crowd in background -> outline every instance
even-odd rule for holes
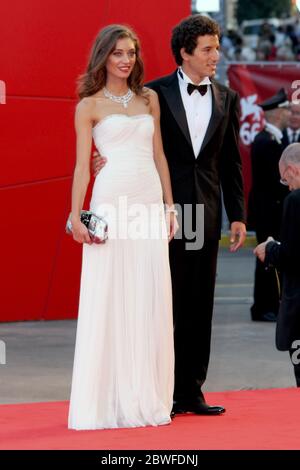
[[[255,46],[247,41],[247,37],[238,30],[228,29],[221,39],[221,46],[225,59],[232,61],[296,61],[300,60],[300,22],[298,18],[294,24],[287,24],[289,25],[275,27],[266,21],[261,25]]]

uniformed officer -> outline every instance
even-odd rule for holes
[[[282,141],[285,147],[290,144],[293,143],[299,143],[300,141],[300,104],[296,102],[291,102],[290,111],[291,111],[287,126],[287,128],[283,130],[283,137]]]
[[[265,125],[262,131],[257,134],[251,148],[252,180],[252,186],[249,198],[249,206],[248,217],[251,227],[255,230],[258,243],[264,242],[269,235],[278,240],[279,236],[284,198],[288,193],[288,188],[281,184],[278,165],[284,146],[282,141],[283,135],[282,131],[287,125],[290,113],[289,108],[290,104],[285,91],[282,87],[275,95],[258,105],[264,110],[265,120]],[[279,307],[279,276],[275,270],[266,270],[263,264],[257,259],[256,263],[254,287],[254,302],[251,308],[251,316],[253,321],[275,321]]]

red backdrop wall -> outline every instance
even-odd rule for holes
[[[75,79],[84,70],[89,50],[94,38],[101,27],[110,23],[127,23],[135,29],[141,39],[146,69],[146,80],[169,73],[174,67],[169,45],[171,28],[183,17],[190,14],[190,0],[167,1],[155,0],[148,2],[129,0],[123,3],[118,0],[59,0],[26,0],[18,0],[1,4],[0,52],[0,80],[6,84],[6,104],[0,104],[0,152],[1,158],[0,191],[1,210],[0,225],[1,247],[1,284],[0,321],[76,318],[77,311],[80,271],[81,248],[65,235],[64,226],[70,207],[70,195],[72,175],[75,159],[75,136],[73,122],[74,107],[76,103],[75,90]]]

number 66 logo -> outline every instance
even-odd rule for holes
[[[240,131],[240,136],[242,141],[244,145],[250,145],[253,141],[256,135],[260,130],[261,128],[261,124],[260,122],[256,122],[252,124],[248,122],[244,122],[241,126]]]

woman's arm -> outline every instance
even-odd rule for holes
[[[91,118],[93,105],[89,99],[84,99],[79,102],[76,108],[75,117],[76,143],[76,164],[74,172],[72,190],[72,203],[71,218],[73,233],[73,238],[80,243],[91,243],[87,228],[80,222],[80,215],[90,178],[90,158],[92,143],[92,120]]]
[[[149,89],[150,107],[151,114],[154,118],[154,122],[155,128],[153,142],[154,154],[154,158],[157,170],[161,181],[163,192],[163,198],[165,203],[169,206],[173,206],[173,199],[170,176],[167,160],[164,153],[161,134],[160,125],[160,109],[158,97],[156,92]]]
[[[177,212],[174,208],[174,204],[169,169],[167,160],[164,153],[161,134],[160,123],[160,108],[157,93],[153,90],[148,89],[150,101],[150,110],[154,120],[154,125],[155,127],[153,140],[154,160],[161,182],[163,193],[163,198],[164,202],[167,206],[166,212],[170,215],[170,229],[169,240],[173,238],[175,233],[178,228],[176,217]]]

